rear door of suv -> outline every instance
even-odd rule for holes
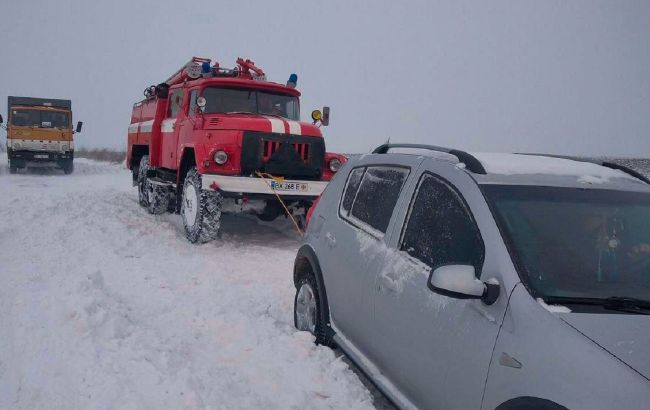
[[[432,292],[427,285],[431,270],[443,264],[474,265],[480,280],[499,279],[498,257],[494,244],[484,245],[485,231],[490,239],[497,229],[489,217],[489,210],[477,185],[467,172],[452,164],[428,159],[420,170],[413,175],[414,181],[403,194],[395,217],[395,228],[389,242],[385,258],[380,265],[374,290],[375,314],[376,365],[410,401],[423,408],[480,408],[483,390],[494,345],[507,300],[503,293],[494,305],[488,306],[479,300],[455,299]],[[477,209],[482,217],[479,222],[474,216]]]
[[[411,172],[417,168],[422,159],[411,155],[391,156],[390,163],[381,163],[376,160],[388,158],[378,155],[370,155],[355,163],[347,178],[337,204],[329,203],[334,209],[330,209],[321,233],[323,244],[320,248],[318,257],[323,273],[332,323],[336,331],[366,355],[370,351],[373,337],[373,310],[371,298],[377,272],[383,260],[389,230],[391,226],[392,216],[400,194]]]

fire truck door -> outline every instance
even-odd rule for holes
[[[161,127],[162,147],[161,163],[164,168],[172,169],[176,169],[176,156],[179,132],[182,124],[185,119],[184,113],[182,109],[183,105],[183,89],[181,88],[172,91],[169,97],[169,104],[166,119],[162,121]]]

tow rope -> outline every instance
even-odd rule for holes
[[[272,180],[276,182],[280,183],[284,182],[284,178],[280,177],[275,177],[268,173],[263,173],[259,171],[255,171],[255,174],[263,180],[272,191],[284,209],[284,210],[293,223],[301,239],[304,235],[304,233],[293,215],[290,211],[285,203],[272,184],[268,181],[267,177]]]

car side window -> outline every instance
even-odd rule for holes
[[[173,91],[169,98],[168,118],[176,118],[176,117],[182,106],[183,102],[183,92],[182,88],[177,90]]]
[[[198,94],[198,90],[192,90],[190,95],[188,109],[188,116],[195,116],[196,114],[196,107],[197,107],[196,103]]]
[[[352,224],[365,225],[380,234],[385,233],[400,193],[409,171],[405,167],[371,166],[369,167],[356,169],[351,172],[341,203],[341,215],[345,218],[349,219]]]
[[[358,191],[362,176],[365,171],[365,167],[357,168],[352,170],[349,175],[343,195],[341,203],[340,208],[341,215],[346,217],[348,216],[353,203],[353,201]]]
[[[406,225],[403,231],[400,249],[432,268],[448,264],[461,264],[474,266],[478,277],[484,260],[484,245],[477,225],[459,193],[445,181],[426,172],[420,180],[409,209]]]

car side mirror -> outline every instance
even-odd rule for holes
[[[497,299],[499,294],[499,284],[486,283],[476,278],[475,273],[475,268],[470,265],[445,265],[432,270],[428,283],[429,289],[436,293],[453,298],[464,299],[481,299],[485,304],[490,305],[494,303]]]
[[[3,118],[1,114],[0,117],[0,124],[3,124],[4,120],[3,122]]]
[[[83,122],[80,121],[78,122],[77,123],[75,132],[78,133],[80,133],[82,129]]]

